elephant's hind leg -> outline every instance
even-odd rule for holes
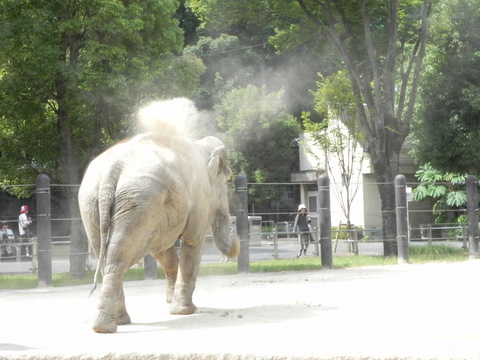
[[[128,268],[125,263],[108,263],[105,267],[101,292],[97,316],[94,322],[93,329],[95,332],[104,333],[116,333],[118,321],[125,322],[128,316],[126,312],[122,284],[123,279]]]
[[[193,243],[196,245],[189,245],[187,241],[182,242],[179,267],[179,271],[175,287],[174,295],[170,307],[170,313],[176,315],[188,315],[194,313],[197,309],[192,300],[193,293],[195,288],[197,275],[203,250],[203,239],[199,239],[201,240]]]

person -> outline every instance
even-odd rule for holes
[[[2,245],[1,250],[1,256],[10,257],[15,255],[15,248],[10,244],[13,242],[14,238],[14,234],[12,230],[8,227],[8,223],[6,222],[2,222],[2,227],[0,230],[0,241]]]
[[[22,205],[20,211],[19,219],[18,223],[19,227],[20,243],[29,243],[32,236],[29,230],[29,226],[32,222],[31,217],[28,217],[29,207],[25,205]],[[31,249],[30,245],[26,245],[21,247],[25,249],[25,255],[30,258],[31,254]]]
[[[301,256],[303,251],[303,256],[306,257],[306,254],[309,243],[310,237],[310,232],[309,225],[311,221],[311,216],[307,213],[307,209],[304,204],[300,204],[298,208],[298,213],[296,216],[294,224],[294,230],[298,235],[300,245],[300,249],[299,253],[297,257]]]

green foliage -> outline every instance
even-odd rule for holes
[[[224,133],[226,143],[229,150],[229,161],[234,174],[242,173],[246,175],[249,182],[288,182],[291,169],[290,164],[296,147],[293,141],[301,130],[299,125],[287,111],[282,91],[268,93],[265,87],[260,88],[250,85],[245,88],[238,88],[226,94],[225,99],[216,106],[218,125]],[[262,199],[251,193],[253,201],[276,200],[283,194],[283,189],[277,188],[267,193],[263,192]],[[250,191],[255,192],[255,186]]]
[[[315,105],[314,109],[324,120],[319,123],[312,122],[306,113],[304,117],[304,126],[306,131],[312,136],[313,140],[323,148],[328,154],[335,154],[337,158],[345,157],[344,151],[348,148],[352,149],[348,154],[355,152],[359,145],[363,145],[363,137],[361,129],[360,121],[358,117],[355,97],[353,93],[351,82],[344,71],[339,71],[329,76],[317,75],[321,78],[316,82],[317,90],[313,92]]]
[[[329,117],[329,110],[333,118],[338,118],[342,112],[346,112],[350,118],[356,118],[356,111],[355,100],[350,79],[349,80],[345,71],[338,71],[338,72],[329,76],[318,74],[320,78],[317,82],[317,89],[314,93],[315,109],[322,117]]]
[[[0,36],[0,98],[0,112],[1,116],[0,137],[2,152],[0,159],[0,177],[4,184],[17,183],[31,183],[39,173],[48,173],[54,182],[76,181],[85,165],[105,147],[131,133],[130,117],[140,103],[159,97],[190,96],[196,89],[204,67],[199,58],[178,56],[183,47],[183,34],[176,17],[178,1],[170,0],[159,2],[144,0],[132,2],[106,1],[80,2],[8,0],[0,2],[0,21],[2,25]]]
[[[242,45],[238,36],[234,36],[225,34],[221,34],[215,38],[204,36],[200,36],[197,42],[193,45],[186,47],[184,53],[197,57],[201,57],[206,67],[206,71],[202,76],[202,85],[195,94],[195,99],[200,108],[208,109],[212,109],[214,105],[222,100],[225,94],[238,87],[244,87],[250,84],[258,83],[258,72],[261,66],[261,57],[251,48]]]
[[[240,28],[244,29],[256,23],[273,30],[268,39],[278,53],[289,54],[299,51],[315,57],[317,65],[321,64],[322,74],[328,74],[341,69],[347,73],[355,100],[354,102],[361,125],[360,131],[364,137],[374,173],[379,183],[393,184],[394,177],[398,172],[401,147],[408,134],[417,94],[418,83],[427,37],[427,20],[430,2],[421,0],[367,1],[315,1],[311,0],[299,1],[272,0],[266,1],[247,0],[243,1],[229,0],[192,0],[192,6],[203,21],[218,31]],[[390,195],[393,189],[383,185],[379,188],[382,201],[382,220],[384,231],[390,236],[395,236],[394,213]],[[309,109],[299,109],[298,114]],[[298,65],[292,61],[293,68]]]
[[[463,0],[453,1],[443,0],[438,5],[439,9],[432,18],[431,40],[423,78],[418,121],[413,125],[414,155],[420,163],[430,163],[436,168],[444,172],[462,173],[466,172],[477,173],[480,169],[477,155],[480,151],[480,144],[478,140],[480,133],[479,119],[480,115],[480,39],[478,28],[480,21],[480,0]]]
[[[421,182],[413,191],[413,197],[414,201],[421,201],[429,198],[435,201],[433,212],[435,216],[435,222],[440,223],[446,221],[445,209],[460,209],[466,206],[467,200],[466,192],[464,183],[467,176],[466,174],[445,173],[445,174],[434,168],[429,163],[420,167],[415,176]]]
[[[365,157],[364,150],[365,146],[360,121],[358,116],[355,97],[353,93],[352,84],[345,71],[339,71],[329,76],[319,75],[321,79],[317,83],[317,89],[314,93],[315,109],[324,119],[318,123],[311,121],[308,114],[304,113],[303,117],[305,130],[310,138],[302,144],[307,152],[319,162],[328,172],[329,176],[332,181],[334,190],[338,199],[346,222],[350,222],[352,204],[358,189],[359,181],[355,180],[361,175],[362,162]]]

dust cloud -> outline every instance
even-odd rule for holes
[[[148,104],[140,109],[137,114],[137,119],[141,132],[149,132],[166,133],[177,136],[181,136],[192,137],[191,133],[199,118],[199,114],[197,109],[192,101],[186,98],[173,98],[175,99],[155,101]]]

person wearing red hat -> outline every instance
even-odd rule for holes
[[[21,206],[18,224],[19,226],[19,231],[20,239],[22,243],[29,243],[31,239],[31,234],[28,227],[32,222],[31,217],[28,216],[29,207],[25,205]],[[31,257],[31,248],[28,244],[24,246],[25,250],[25,254],[27,257]]]

